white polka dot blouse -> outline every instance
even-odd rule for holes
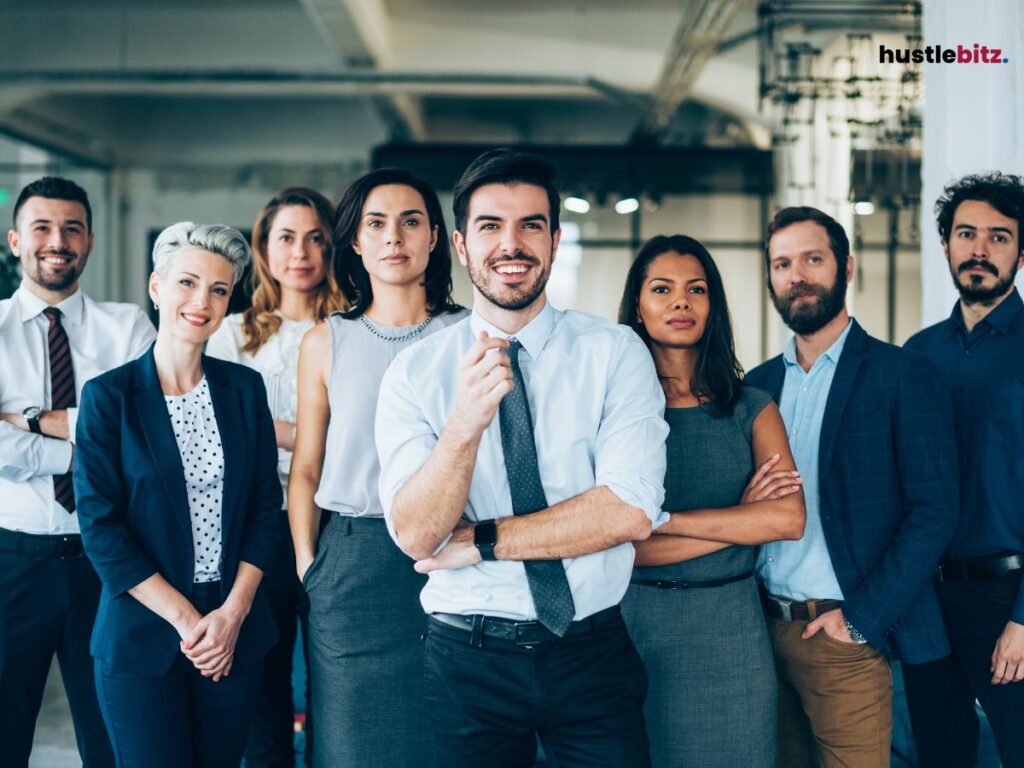
[[[195,560],[193,581],[200,584],[221,579],[222,525],[222,513],[224,470],[223,449],[207,382],[205,376],[191,392],[178,396],[165,395],[165,400],[183,465],[190,513]]]

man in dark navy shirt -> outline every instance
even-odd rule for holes
[[[1003,766],[1024,766],[1024,590],[1021,579],[1024,551],[1024,305],[1013,280],[1024,261],[1021,228],[1024,218],[1024,181],[1020,177],[995,173],[966,177],[946,187],[936,206],[938,226],[949,268],[960,297],[949,318],[915,335],[905,346],[929,356],[953,402],[958,449],[961,510],[960,523],[936,575],[938,593],[953,653],[951,659],[935,662],[929,680],[908,681],[908,693],[924,691],[947,704],[949,720],[947,734],[916,734],[922,752],[958,733],[957,765],[975,765],[979,726],[972,706],[976,697],[990,719]],[[949,751],[934,756],[934,765],[953,765]]]

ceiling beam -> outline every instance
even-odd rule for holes
[[[335,51],[344,65],[352,69],[373,71],[393,67],[394,53],[390,20],[382,0],[299,0],[322,36]],[[392,140],[426,140],[426,122],[420,101],[413,95],[375,94],[369,100]]]
[[[87,165],[104,168],[114,167],[117,159],[115,152],[105,141],[52,118],[38,115],[24,108],[15,107],[4,111],[0,116],[0,133],[36,146],[71,158]]]
[[[339,72],[306,72],[267,70],[200,70],[176,71],[85,69],[63,70],[0,69],[0,89],[16,88],[19,93],[58,94],[200,96],[235,96],[273,98],[288,98],[318,96],[363,96],[430,95],[464,97],[494,96],[517,97],[608,98],[635,107],[643,102],[593,78],[475,73],[445,73],[351,70]]]

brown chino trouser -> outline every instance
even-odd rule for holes
[[[892,678],[888,662],[882,654],[867,644],[844,643],[830,637],[822,630],[808,640],[801,639],[808,621],[787,622],[769,617],[767,621],[774,648],[779,687],[778,765],[782,768],[886,768],[890,763],[890,747],[892,728]]]

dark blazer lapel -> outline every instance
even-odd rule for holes
[[[191,541],[191,520],[185,483],[183,466],[157,373],[152,348],[135,362],[135,380],[136,394],[133,400],[152,459],[159,472],[165,488],[177,514],[179,521]]]
[[[863,360],[863,353],[867,345],[867,334],[855,320],[851,320],[851,327],[838,362],[825,407],[820,435],[819,454],[819,476],[824,478],[833,455],[839,424],[853,388],[858,372]]]
[[[781,355],[775,358],[768,373],[768,392],[777,404],[781,402],[782,391],[785,379],[785,363]]]
[[[241,394],[232,381],[222,362],[203,355],[202,361],[203,369],[206,374],[225,461],[224,492],[222,510],[222,536],[225,542],[232,523],[232,514],[236,509],[240,495],[242,480],[245,470],[245,427],[240,399]]]

